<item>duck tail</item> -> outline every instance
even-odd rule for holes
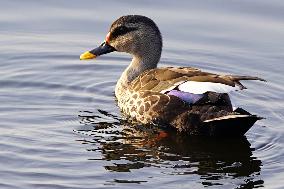
[[[241,136],[245,134],[254,124],[257,120],[259,120],[263,119],[263,118],[256,115],[252,115],[248,112],[244,110],[241,108],[237,108],[232,114],[216,118],[210,119],[203,121],[203,130],[206,131],[209,135],[220,136]]]

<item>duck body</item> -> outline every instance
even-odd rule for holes
[[[241,108],[233,109],[228,92],[235,90],[241,90],[246,88],[239,82],[242,80],[264,80],[258,77],[226,75],[221,75],[205,72],[195,68],[189,67],[167,67],[157,68],[162,49],[162,38],[159,30],[155,23],[150,19],[144,16],[136,15],[128,15],[120,18],[113,23],[104,43],[96,49],[87,52],[80,56],[81,59],[87,59],[91,58],[114,51],[125,52],[129,53],[133,55],[132,61],[122,74],[116,85],[115,92],[118,104],[123,113],[130,118],[144,124],[154,124],[176,129],[178,131],[194,135],[229,136],[233,135],[237,136],[244,135],[260,117],[251,114]]]
[[[181,67],[173,68],[166,67],[164,68],[158,68],[145,71],[125,87],[119,83],[117,84],[115,94],[117,98],[118,105],[124,114],[144,124],[156,124],[174,128],[181,132],[197,135],[209,135],[213,136],[226,135],[230,135],[240,136],[246,133],[260,117],[251,114],[240,108],[233,110],[233,109],[228,93],[218,93],[210,91],[200,94],[187,93],[187,96],[197,95],[201,95],[197,101],[193,103],[187,102],[177,95],[171,95],[172,91],[181,91],[177,89],[183,84],[189,81],[200,82],[212,82],[225,83],[230,86],[235,87],[239,81],[240,76],[232,76],[218,75],[201,71],[197,69],[189,67]],[[250,77],[249,78],[241,76],[242,79],[258,79]]]

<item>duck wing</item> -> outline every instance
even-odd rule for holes
[[[220,75],[202,71],[198,69],[189,67],[177,67],[179,68],[171,67],[164,68],[159,68],[148,70],[139,75],[131,84],[132,88],[137,91],[142,90],[148,90],[158,92],[165,93],[183,84],[183,88],[187,86],[183,83],[186,83],[198,85],[202,87],[208,86],[203,84],[213,85],[211,86],[217,85],[221,85],[228,86],[233,88],[235,87],[239,87],[239,89],[243,89],[247,88],[240,83],[241,80],[256,80],[265,81],[264,79],[257,77],[249,76],[227,75]]]
[[[186,132],[192,134],[221,135],[243,135],[260,117],[252,115],[244,110],[240,109],[233,111],[230,99],[227,93],[232,90],[240,89],[241,90],[246,88],[239,82],[242,80],[255,80],[266,81],[258,77],[230,75],[219,75],[202,71],[198,69],[189,67],[181,67],[177,68],[169,67],[167,68],[159,68],[146,71],[136,78],[130,85],[129,89],[134,96],[138,97],[138,103],[127,110],[127,114],[144,123],[150,123],[164,124],[174,126],[177,130]],[[190,94],[203,94],[202,98],[193,103],[188,103],[178,95],[170,95],[173,90],[184,92]]]

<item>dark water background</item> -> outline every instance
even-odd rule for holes
[[[44,1],[0,0],[0,169],[0,189],[30,188],[76,188],[80,189],[95,188],[144,188],[148,187],[159,188],[284,188],[284,113],[284,75],[284,2],[280,0],[249,0],[229,1],[225,0],[183,1],[129,1],[94,1],[56,0]],[[164,47],[160,66],[192,66],[213,72],[260,76],[268,80],[268,83],[256,82],[245,82],[248,90],[234,93],[233,98],[240,106],[255,114],[267,118],[257,122],[251,130],[242,139],[213,139],[172,134],[164,138],[121,120],[121,115],[116,105],[113,92],[116,81],[131,59],[127,54],[114,53],[89,62],[79,61],[79,56],[83,51],[91,49],[102,42],[112,21],[124,14],[140,14],[148,16],[156,21],[163,35]]]

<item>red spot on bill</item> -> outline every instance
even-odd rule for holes
[[[107,34],[105,39],[106,43],[109,43],[110,39],[110,32],[107,33],[109,34]]]

